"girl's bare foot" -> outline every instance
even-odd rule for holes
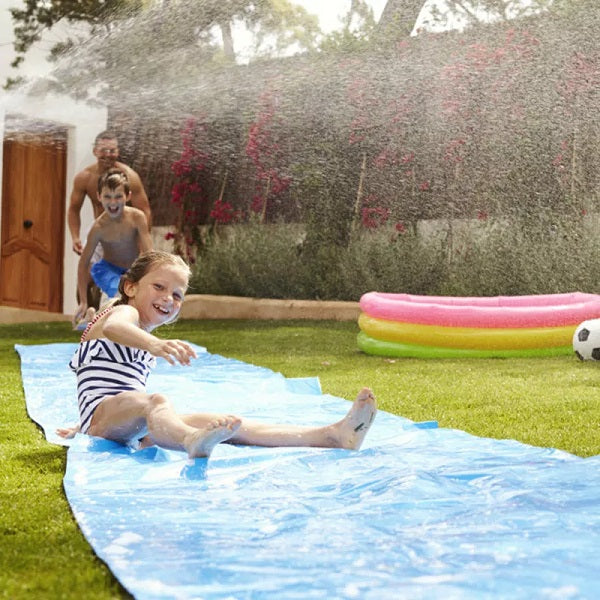
[[[357,450],[359,449],[375,417],[377,410],[377,405],[376,400],[372,392],[369,388],[363,388],[360,392],[346,416],[340,421],[332,426],[333,431],[332,435],[336,442],[336,446],[341,448]]]
[[[241,419],[233,416],[217,417],[205,427],[200,428],[185,438],[184,445],[189,457],[194,458],[208,457],[216,445],[232,437],[239,428],[241,424]]]

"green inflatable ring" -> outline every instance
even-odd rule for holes
[[[370,337],[362,331],[357,334],[357,342],[359,349],[367,354],[387,357],[410,358],[508,358],[531,357],[546,357],[568,355],[573,354],[572,345],[567,346],[551,347],[532,349],[491,349],[487,350],[479,349],[462,349],[446,347],[427,346],[378,340]]]

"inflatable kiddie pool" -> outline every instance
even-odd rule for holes
[[[431,358],[549,356],[572,353],[572,336],[578,324],[585,320],[600,317],[600,295],[577,292],[562,294],[516,296],[472,297],[420,296],[416,295],[369,292],[362,296],[360,303],[358,346],[364,353],[392,357],[420,357]]]

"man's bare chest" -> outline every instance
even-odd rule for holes
[[[94,216],[95,218],[99,217],[103,210],[102,204],[98,201],[97,192],[94,186],[91,185],[86,188],[86,194],[89,198],[91,202],[93,210]]]

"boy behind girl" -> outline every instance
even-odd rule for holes
[[[93,308],[88,310],[87,299],[87,283],[90,263],[97,245],[101,244],[103,251],[103,259],[93,265],[91,272],[92,277],[105,296],[109,299],[117,295],[120,277],[131,265],[140,253],[153,249],[146,216],[143,211],[126,205],[131,195],[128,179],[124,172],[118,169],[110,169],[98,178],[98,197],[104,211],[94,222],[89,233],[78,264],[78,290],[80,303],[73,319],[74,325],[85,316],[86,320],[91,320]]]

